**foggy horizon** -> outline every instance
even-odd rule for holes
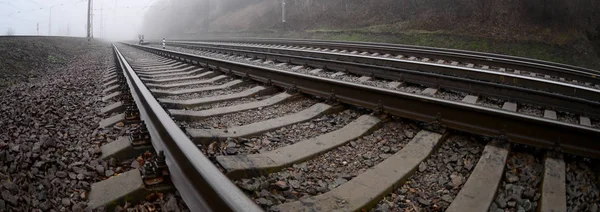
[[[38,0],[0,0],[0,35],[6,35],[10,28],[15,35],[34,35],[48,36],[49,20],[51,17],[51,36],[62,36],[85,37],[87,33],[86,29],[88,0],[48,0],[44,1]],[[131,0],[127,1],[107,0],[93,0],[93,33],[94,37],[108,40],[132,40],[136,39],[142,27],[144,17],[149,8],[159,0]],[[38,32],[38,23],[39,25],[39,35]]]

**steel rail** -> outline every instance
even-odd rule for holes
[[[358,62],[338,61],[338,59],[346,60],[351,57],[327,53],[323,58],[310,57],[314,52],[306,52],[296,56],[298,52],[291,50],[283,50],[279,52],[264,52],[207,46],[196,44],[186,44],[178,43],[172,45],[189,48],[200,48],[224,53],[265,59],[269,59],[330,69],[337,71],[345,71],[360,75],[371,76],[391,80],[397,80],[412,83],[443,88],[451,90],[457,90],[472,93],[483,94],[487,96],[545,106],[549,108],[554,108],[583,115],[600,116],[600,90],[592,89],[579,86],[541,79],[498,72],[472,69],[436,64],[431,64],[422,62],[402,63],[402,68],[373,65],[371,64],[382,59],[361,56],[362,60]],[[541,89],[524,88],[520,86],[536,87]],[[417,71],[424,68],[428,71]],[[317,52],[313,54],[324,54]]]
[[[566,78],[583,82],[588,82],[600,85],[600,71],[581,67],[527,58],[505,55],[461,50],[407,45],[364,42],[328,41],[320,40],[284,39],[245,38],[218,38],[212,39],[193,40],[196,41],[216,41],[246,43],[256,43],[282,45],[289,45],[354,51],[396,55],[407,55],[419,57],[423,57],[478,64],[532,72],[541,74]],[[193,41],[191,40],[179,40],[182,41]]]
[[[266,58],[266,56],[278,54],[276,56],[288,55],[327,59],[333,60],[350,62],[406,69],[458,76],[462,77],[524,87],[536,88],[556,93],[560,93],[572,96],[577,96],[584,99],[600,101],[600,90],[566,83],[508,73],[471,68],[440,64],[417,61],[405,61],[392,58],[386,58],[360,55],[356,55],[306,50],[299,50],[240,46],[236,46],[190,42],[171,42],[172,45],[189,47],[196,46],[217,50],[221,49],[225,50],[240,49],[246,53],[257,54],[257,52],[263,52],[260,58]]]
[[[153,145],[156,151],[164,151],[173,183],[189,208],[193,211],[263,211],[245,195],[245,194],[214,166],[212,162],[207,158],[203,154],[176,124],[156,100],[115,45],[112,46],[125,76],[131,92],[140,113],[140,117],[145,123],[151,135]]]
[[[136,48],[166,57],[211,68],[239,76],[285,88],[292,88],[304,93],[325,98],[335,98],[341,102],[375,110],[382,109],[392,115],[439,125],[458,130],[486,136],[504,138],[514,142],[548,148],[558,148],[566,152],[592,157],[600,157],[600,144],[597,140],[600,136],[599,129],[572,124],[495,109],[488,108],[470,104],[445,100],[386,89],[334,80],[325,78],[224,60],[168,50],[131,44],[126,44]]]

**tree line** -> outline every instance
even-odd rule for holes
[[[409,21],[418,25],[417,27],[428,29],[451,29],[459,27],[471,27],[485,26],[499,29],[530,25],[579,31],[596,38],[600,32],[600,1],[594,0],[369,0],[286,0],[287,5],[286,10],[288,25],[292,30],[299,30],[321,28],[348,28],[363,27],[376,24],[386,24],[401,21]],[[228,16],[253,20],[261,20],[245,24],[245,30],[277,29],[280,25],[281,17],[281,0],[185,0],[169,2],[164,0],[158,4],[175,4],[167,9],[152,9],[147,15],[145,28],[151,28],[158,23],[168,28],[167,32],[200,31],[208,27],[213,31],[224,29],[240,20],[227,20]],[[260,5],[260,8],[269,7],[257,13],[251,13],[243,9],[255,5]],[[234,16],[237,12],[245,14]]]

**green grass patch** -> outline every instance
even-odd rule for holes
[[[345,34],[321,35],[323,39],[373,42],[380,42],[404,44],[456,49],[503,54],[569,64],[600,70],[600,61],[595,52],[592,48],[586,49],[580,49],[569,46],[552,45],[543,43],[531,42],[499,41],[485,38],[481,38],[433,33],[414,33],[387,35],[378,35],[358,33]]]
[[[52,64],[60,64],[64,63],[64,59],[61,57],[53,55],[48,55],[47,61]]]

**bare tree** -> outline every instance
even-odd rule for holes
[[[10,35],[8,36],[13,35],[15,34],[14,30],[10,27],[9,27],[6,32],[6,35]]]

